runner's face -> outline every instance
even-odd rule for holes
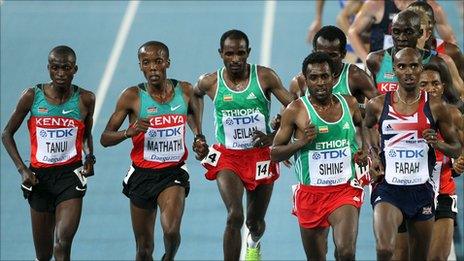
[[[331,97],[333,84],[333,78],[332,73],[327,62],[322,63],[308,64],[305,75],[306,82],[308,87],[308,90],[311,96],[315,97],[318,101],[322,102],[326,101]]]
[[[165,80],[167,76],[166,71],[170,65],[170,61],[165,50],[161,46],[152,45],[151,46],[147,46],[141,49],[139,57],[139,64],[140,68],[144,75],[150,85],[157,86],[161,84]]]
[[[74,75],[77,71],[77,65],[75,64],[75,60],[72,55],[66,54],[54,54],[52,53],[49,58],[49,61],[47,66],[49,73],[51,79],[54,86],[61,87],[69,87],[73,79]]]
[[[419,83],[419,87],[423,90],[431,94],[432,96],[441,98],[444,90],[444,87],[439,74],[438,72],[430,70],[426,70],[421,73]]]
[[[417,87],[419,80],[420,75],[422,71],[421,57],[417,55],[413,52],[403,52],[394,59],[394,64],[393,68],[398,79],[399,85],[408,91],[413,89]]]
[[[245,39],[235,39],[227,38],[224,42],[223,48],[219,50],[219,52],[227,71],[233,74],[237,74],[244,73],[247,67],[247,59],[249,55],[251,49],[247,47]]]
[[[313,51],[323,52],[329,55],[332,60],[333,64],[338,67],[341,66],[343,60],[346,54],[346,51],[341,51],[340,44],[340,40],[338,39],[333,40],[335,41],[330,41],[321,37],[320,36],[317,40],[316,45],[316,49]]]
[[[418,39],[422,36],[422,31],[419,24],[415,25],[409,21],[404,19],[396,19],[392,25],[392,35],[394,46],[399,50],[408,47],[415,48],[417,44]]]

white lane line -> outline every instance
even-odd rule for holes
[[[272,0],[271,1],[267,0],[265,4],[265,11],[263,20],[262,35],[261,39],[262,39],[261,47],[260,60],[260,65],[269,67],[271,64],[272,45],[275,17],[276,1]]]
[[[114,73],[119,61],[120,56],[125,45],[126,41],[140,2],[137,0],[133,1],[129,1],[126,9],[125,14],[119,28],[118,34],[114,44],[107,64],[102,78],[96,93],[96,102],[94,114],[94,125],[95,127],[98,120],[99,120],[99,116],[105,97],[107,93],[113,77]]]
[[[272,47],[273,35],[275,18],[276,2],[275,0],[267,0],[265,3],[265,8],[263,22],[262,30],[260,60],[259,64],[263,66],[269,67],[271,65]],[[241,230],[242,240],[242,245],[241,249],[240,260],[245,260],[246,248],[247,244],[246,242],[249,231],[246,225],[246,213],[245,216],[245,221],[243,225]],[[246,205],[244,213],[248,212],[247,211]]]

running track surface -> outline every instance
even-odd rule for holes
[[[90,179],[79,230],[73,242],[72,258],[78,260],[130,260],[134,258],[135,246],[130,220],[128,199],[121,193],[121,182],[130,163],[129,157],[130,143],[126,141],[116,147],[104,149],[99,145],[99,138],[110,115],[120,92],[127,87],[143,81],[143,76],[138,68],[137,49],[141,44],[149,40],[160,40],[169,45],[172,63],[167,76],[195,83],[199,75],[216,70],[222,64],[217,52],[220,35],[227,30],[235,28],[245,31],[249,35],[252,51],[248,62],[259,63],[262,37],[265,2],[209,2],[140,2],[117,64],[93,131],[97,160],[96,175]],[[49,80],[46,68],[48,51],[54,46],[64,44],[71,46],[77,53],[79,70],[73,82],[96,93],[111,53],[128,3],[124,1],[84,1],[80,2],[54,1],[44,2],[6,1],[1,3],[1,128],[3,129],[22,91],[33,83],[45,82]],[[206,181],[199,163],[192,156],[188,161],[191,178],[191,191],[187,201],[182,227],[182,243],[177,255],[178,260],[209,260],[222,258],[222,236],[225,224],[226,212],[214,182]],[[1,158],[0,193],[1,197],[0,260],[31,260],[35,258],[30,223],[29,208],[19,189],[20,177],[2,145]],[[280,76],[285,86],[291,79],[300,69],[302,61],[311,48],[304,42],[307,28],[314,16],[314,2],[276,2],[274,26],[269,28],[273,33],[269,64]],[[291,215],[291,185],[296,182],[293,171],[282,167],[282,174],[275,186],[267,217],[267,229],[262,241],[263,259],[282,260],[305,260],[296,218]],[[359,260],[375,260],[375,248],[372,227],[372,209],[366,197],[361,213],[356,255]],[[440,1],[447,13],[462,50],[463,44],[462,21],[459,17],[456,1]],[[29,154],[26,124],[24,122],[16,137],[22,158],[27,159]],[[211,101],[206,101],[204,129],[209,142],[213,141],[213,122]],[[339,9],[337,1],[327,1],[324,24],[334,24],[336,15]],[[154,258],[159,259],[163,253],[162,234],[157,220]],[[462,222],[462,177],[457,185],[460,189],[459,211]],[[327,259],[333,259],[333,244],[330,238]],[[462,244],[458,244],[455,251],[462,256]],[[273,100],[273,115],[277,112],[278,104]],[[192,136],[189,132],[186,144],[191,144]]]

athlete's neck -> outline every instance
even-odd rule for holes
[[[341,63],[335,64],[334,73],[333,77],[335,78],[333,79],[338,79],[338,78],[341,74],[344,67],[344,63],[342,61]]]
[[[172,93],[173,93],[173,86],[171,87],[168,80],[166,79],[157,84],[152,84],[148,83],[147,86],[147,91],[150,95],[154,99],[159,102],[163,103],[167,102],[170,98]]]
[[[50,88],[48,94],[49,97],[60,102],[61,103],[67,100],[69,97],[72,91],[71,85],[56,85],[52,82],[50,85]]]
[[[418,101],[420,97],[420,91],[418,87],[408,90],[405,89],[400,87],[401,88],[398,88],[396,92],[398,96],[398,97],[401,102],[409,105],[414,103]]]
[[[317,99],[316,97],[312,96],[309,97],[310,102],[316,107],[322,110],[326,110],[334,104],[333,98],[335,97],[331,94],[328,98],[324,99]]]
[[[249,78],[250,72],[250,66],[251,65],[247,64],[244,70],[240,72],[236,73],[232,73],[232,72],[227,70],[226,68],[224,71],[224,79],[225,79],[229,82],[230,82],[233,88],[240,89],[244,88]]]

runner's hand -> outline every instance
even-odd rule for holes
[[[276,131],[280,128],[281,120],[281,116],[282,115],[278,114],[276,116],[272,118],[270,123],[271,127],[274,131]]]
[[[362,167],[366,166],[368,163],[368,155],[365,151],[361,150],[359,150],[355,153],[354,158],[355,163]]]
[[[209,147],[206,142],[204,135],[200,134],[195,136],[192,147],[193,151],[196,153],[195,157],[197,160],[201,160],[207,156],[209,152]]]
[[[427,141],[427,143],[433,147],[433,148],[437,148],[436,147],[438,143],[438,139],[436,131],[432,129],[425,129],[422,133],[423,138]]]
[[[272,145],[274,135],[273,134],[267,135],[260,131],[256,130],[253,134],[253,138],[252,136],[253,141],[252,142],[254,147],[268,147]]]
[[[316,126],[308,121],[305,126],[306,126],[303,131],[303,138],[301,139],[304,143],[305,145],[310,143],[316,138],[317,134]]]
[[[93,176],[94,174],[94,164],[96,163],[95,156],[91,154],[90,154],[85,157],[85,159],[83,169],[81,173],[85,177]]]
[[[147,132],[148,129],[150,125],[149,120],[145,118],[139,118],[127,129],[126,133],[127,137],[132,137],[137,135],[141,132]]]
[[[460,174],[464,172],[464,157],[462,154],[458,159],[454,160],[453,167],[453,168],[455,172]]]
[[[22,177],[22,185],[23,185],[28,188],[31,188],[39,183],[38,179],[37,178],[32,171],[28,168],[24,168],[20,173]]]
[[[372,164],[369,170],[372,182],[379,182],[383,177],[385,173],[384,174],[384,169],[382,164],[381,163],[380,156],[376,153],[370,153],[371,162]]]

